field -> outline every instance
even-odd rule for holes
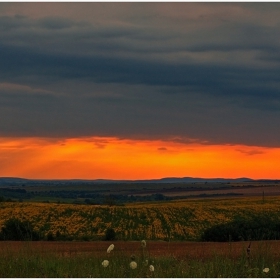
[[[82,255],[93,255],[100,258],[107,256],[106,251],[110,244],[114,243],[114,254],[121,254],[126,257],[129,257],[134,254],[140,256],[142,253],[141,241],[109,241],[77,242],[69,241],[62,242],[38,241],[34,242],[22,241],[6,241],[4,242],[0,242],[0,252],[2,256],[7,251],[11,254],[20,254],[26,251],[43,255],[48,255],[51,251],[55,256],[66,257],[71,257]],[[165,256],[188,260],[194,259],[204,261],[211,259],[214,255],[236,259],[240,258],[242,255],[246,255],[246,250],[250,242],[246,241],[240,242],[180,242],[146,241],[146,250],[150,257],[158,257]],[[272,256],[280,259],[280,241],[276,240],[271,240],[267,241],[251,241],[251,256],[255,255],[261,250],[268,252]]]
[[[81,205],[57,203],[17,202],[0,202],[0,228],[4,225],[7,220],[13,217],[22,220],[28,220],[44,239],[48,240],[49,235],[62,238],[63,242],[59,241],[0,241],[0,277],[34,277],[38,278],[47,277],[76,277],[80,278],[89,277],[107,278],[128,277],[184,278],[197,277],[232,277],[236,278],[249,277],[280,277],[280,241],[273,240],[233,242],[230,237],[228,242],[198,242],[203,232],[214,225],[222,224],[235,219],[250,218],[254,217],[257,221],[260,216],[275,220],[279,219],[280,209],[280,201],[278,196],[251,196],[246,198],[192,199],[173,201],[128,204],[123,206],[89,205]],[[109,228],[114,228],[117,240],[111,241],[104,241],[105,231]],[[113,242],[114,250],[107,254],[107,249]],[[146,246],[142,248],[140,240],[146,240]],[[250,254],[246,251],[250,243]],[[132,269],[137,263],[137,268]]]
[[[47,238],[48,234],[65,236],[70,240],[99,240],[103,239],[106,229],[113,228],[116,233],[117,240],[139,240],[144,239],[148,240],[177,241],[198,241],[204,230],[214,225],[224,223],[237,218],[249,218],[261,216],[278,219],[280,212],[280,201],[278,197],[249,197],[247,198],[211,199],[189,200],[182,200],[167,202],[142,203],[128,204],[124,206],[111,206],[81,205],[52,203],[4,202],[0,203],[0,228],[5,221],[12,217],[30,221],[36,231]]]
[[[233,181],[229,182],[225,179],[223,182],[213,181],[203,181],[201,178],[199,182],[177,182],[177,183],[157,181],[141,183],[137,182],[116,182],[98,183],[95,181],[82,181],[78,180],[62,181],[49,181],[17,180],[13,179],[7,180],[0,178],[0,201],[51,202],[57,202],[89,205],[123,205],[128,203],[158,201],[168,201],[182,199],[217,198],[259,196],[280,196],[280,181]]]
[[[279,277],[280,269],[280,241],[252,241],[250,256],[246,250],[250,242],[221,243],[183,242],[172,242],[146,241],[146,247],[141,247],[141,242],[119,241],[113,242],[114,248],[109,254],[106,249],[113,243],[104,241],[88,242],[0,242],[0,277],[34,277],[38,278],[47,277],[76,277],[80,278],[89,277],[105,277],[109,278],[126,277],[154,277],[159,278],[182,277],[186,278],[195,277],[221,277],[225,278],[230,277],[238,278],[247,277]],[[132,269],[130,265],[132,261],[136,262],[138,268]],[[101,266],[104,259],[109,261],[108,267]]]

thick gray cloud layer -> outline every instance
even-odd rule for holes
[[[280,140],[280,3],[54,3],[0,3],[0,136],[26,136],[71,137],[95,135],[152,139],[161,138],[175,138],[185,142],[195,138],[200,142],[273,146],[279,146]]]

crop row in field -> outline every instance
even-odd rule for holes
[[[0,227],[7,220],[12,217],[30,221],[36,230],[46,237],[49,232],[56,236],[57,232],[73,239],[81,239],[85,238],[91,240],[100,239],[108,228],[114,228],[118,240],[138,240],[142,239],[153,240],[198,240],[204,230],[216,224],[224,223],[232,220],[236,218],[245,218],[261,215],[267,215],[271,218],[278,218],[280,213],[280,200],[276,197],[267,197],[264,202],[261,198],[218,199],[190,200],[172,202],[144,204],[111,207],[105,206],[79,205],[47,203],[11,203],[6,202],[0,204]]]

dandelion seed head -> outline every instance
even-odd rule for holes
[[[107,252],[108,253],[110,253],[114,248],[114,244],[112,244],[108,247]]]
[[[130,262],[130,268],[132,269],[136,269],[137,267],[137,263],[135,261],[131,261],[133,262]]]
[[[107,260],[103,260],[102,265],[103,267],[107,267],[109,265],[109,261]]]
[[[265,268],[264,267],[263,272],[268,273],[269,272],[269,268]]]
[[[144,249],[146,246],[146,241],[144,240],[141,241],[141,245]]]
[[[148,265],[148,259],[147,259],[142,263],[146,266]]]
[[[151,272],[154,272],[154,267],[155,266],[151,265],[150,264],[149,269]]]

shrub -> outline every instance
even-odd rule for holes
[[[201,241],[215,241],[222,242],[233,241],[264,240],[280,240],[280,221],[270,219],[269,217],[257,217],[257,216],[250,219],[237,219],[233,221],[223,224],[216,225],[209,228],[204,231],[201,237]]]
[[[39,240],[40,238],[39,233],[33,230],[33,228],[29,221],[22,221],[16,218],[11,218],[5,222],[1,232],[1,239],[4,240],[13,240],[17,241],[30,240]]]
[[[115,240],[116,238],[116,234],[114,229],[112,228],[108,228],[105,233],[105,240],[107,241],[111,240]]]
[[[48,232],[47,237],[47,241],[54,241],[55,239],[55,238],[52,232]]]

